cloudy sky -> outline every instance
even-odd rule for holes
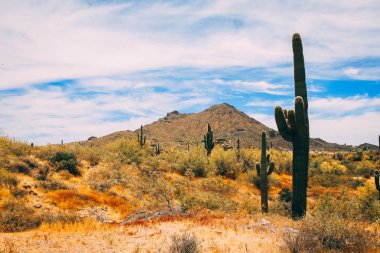
[[[149,1],[21,0],[0,0],[0,129],[2,134],[39,144],[88,139],[91,135],[100,136],[116,131],[128,129],[134,130],[141,124],[149,123],[174,110],[185,112],[198,112],[213,104],[227,102],[271,127],[275,128],[273,109],[276,104],[291,108],[294,100],[291,37],[294,32],[299,32],[303,40],[309,98],[309,111],[311,135],[333,142],[352,144],[370,143],[377,144],[380,122],[380,0],[360,0],[332,1],[328,0],[300,1],[219,0],[215,1]]]

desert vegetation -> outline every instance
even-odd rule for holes
[[[286,111],[276,106],[275,115],[279,132],[283,139],[292,143],[292,150],[273,147],[267,143],[268,139],[266,131],[261,132],[261,147],[242,147],[238,138],[235,145],[218,145],[214,139],[214,131],[209,123],[201,145],[179,145],[165,146],[147,137],[143,125],[134,138],[121,138],[111,142],[94,145],[92,141],[56,145],[38,146],[12,140],[5,137],[0,138],[0,231],[1,246],[4,252],[30,251],[38,245],[47,250],[73,251],[72,245],[100,252],[110,249],[127,252],[379,252],[380,213],[379,180],[380,155],[377,150],[327,151],[310,151],[307,95],[301,37],[297,33],[293,37],[293,46],[295,74],[295,110]],[[65,238],[66,242],[58,244],[59,239]]]

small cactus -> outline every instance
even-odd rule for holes
[[[379,193],[379,195],[378,199],[380,200],[380,191],[379,176],[379,171],[377,170],[375,170],[374,175],[375,180],[375,184],[376,188]]]
[[[266,132],[262,130],[262,135],[261,156],[261,165],[258,163],[256,163],[256,168],[258,176],[259,174],[260,180],[261,202],[262,211],[266,213],[268,212],[268,178],[267,178],[274,170],[274,162],[270,162],[270,154],[266,154],[267,149],[266,136]]]
[[[144,136],[143,131],[143,127],[141,124],[140,130],[140,134],[138,134],[138,141],[140,145],[140,147],[143,147],[145,145],[146,141],[146,136]]]
[[[155,152],[156,156],[160,155],[161,151],[159,143],[155,146]]]
[[[207,156],[209,156],[210,155],[213,148],[214,148],[213,135],[213,131],[211,130],[211,126],[212,125],[208,124],[208,131],[204,136],[204,142],[205,148],[207,151]]]
[[[238,137],[237,142],[237,161],[240,162],[240,140]]]

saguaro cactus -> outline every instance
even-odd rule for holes
[[[308,110],[307,91],[305,77],[305,72],[303,50],[301,38],[299,34],[295,33],[292,39],[293,50],[294,68],[295,96],[295,110],[283,110],[280,106],[276,106],[275,111],[275,119],[280,135],[287,141],[292,142],[293,150],[293,188],[292,211],[292,216],[294,220],[302,217],[306,214],[307,196],[306,194],[307,188],[309,157],[309,129]]]
[[[261,156],[261,165],[258,163],[256,163],[256,168],[258,176],[259,174],[260,180],[261,202],[262,211],[267,213],[268,211],[268,181],[267,177],[274,171],[274,162],[270,162],[270,155],[266,153],[267,149],[266,136],[266,132],[262,130],[262,135]]]
[[[379,176],[379,172],[377,169],[374,173],[375,182],[376,188],[379,193],[379,195],[378,199],[380,200],[380,191]]]
[[[239,163],[240,159],[240,140],[238,137],[237,142],[237,160]]]
[[[209,156],[210,155],[212,150],[214,147],[213,137],[213,133],[211,129],[211,125],[209,123],[208,125],[208,131],[204,136],[204,140],[205,148],[207,151],[207,156]]]
[[[141,147],[143,147],[145,145],[146,141],[146,136],[144,136],[143,131],[143,127],[141,124],[140,130],[140,134],[138,134],[138,141]]]

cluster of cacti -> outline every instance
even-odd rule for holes
[[[143,147],[145,145],[146,141],[146,136],[144,136],[143,131],[143,127],[141,124],[140,130],[140,134],[138,134],[138,141],[140,146]]]
[[[207,155],[208,157],[211,153],[211,152],[214,147],[213,137],[213,133],[211,129],[211,125],[209,123],[208,125],[208,131],[204,136],[204,144],[205,148],[207,151]]]
[[[240,162],[240,140],[238,137],[237,142],[237,161]]]
[[[306,214],[307,196],[306,194],[307,190],[309,155],[309,129],[308,108],[307,91],[305,77],[305,72],[303,52],[302,43],[300,35],[296,33],[293,36],[292,40],[294,67],[295,97],[295,110],[283,110],[280,106],[276,106],[275,111],[275,119],[280,135],[287,141],[292,142],[293,148],[293,188],[292,211],[292,216],[294,220],[302,217]]]
[[[379,176],[379,172],[377,169],[374,173],[375,183],[376,188],[379,193],[379,195],[378,199],[380,200],[380,191]]]
[[[270,162],[270,154],[266,155],[267,148],[266,137],[266,133],[264,130],[262,133],[261,158],[261,164],[257,163],[256,164],[256,168],[258,176],[259,174],[260,180],[261,202],[261,207],[263,212],[268,212],[268,177],[274,170],[274,162]]]

